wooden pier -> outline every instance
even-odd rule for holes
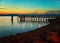
[[[31,16],[33,15],[28,16],[30,15],[25,15],[13,14],[6,14],[8,15],[3,14],[5,15],[0,15],[1,16],[11,16],[11,23],[13,24],[14,19],[13,21],[14,16],[17,16],[17,21],[22,22],[48,22],[48,19],[57,19],[55,18],[59,16],[33,16],[35,15]]]
[[[39,17],[22,17],[24,16],[20,17],[18,15],[19,20],[18,18],[18,21],[23,22],[48,22],[48,19],[56,19],[56,17],[54,16],[50,17],[52,16],[46,17],[41,16]]]

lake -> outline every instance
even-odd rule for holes
[[[43,23],[35,22],[18,22],[17,19],[16,15],[13,19],[13,25],[11,22],[11,17],[9,16],[0,16],[0,37],[2,37],[12,35],[16,35],[18,33],[28,32],[29,31],[34,30],[40,27],[48,25],[48,23],[44,22],[46,23],[41,22]]]

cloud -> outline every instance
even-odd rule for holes
[[[0,8],[1,9],[6,9],[4,8]]]
[[[60,14],[60,10],[58,11],[48,11],[48,13],[56,14]]]

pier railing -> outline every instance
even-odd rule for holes
[[[22,17],[24,16],[20,17],[18,15],[18,21],[21,22],[48,22],[48,19],[56,19],[56,16],[50,16],[44,17],[46,16],[34,17]]]

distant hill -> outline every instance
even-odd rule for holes
[[[48,14],[0,14],[0,16],[34,16],[32,17],[36,16],[34,17],[45,16],[60,16],[60,14],[50,14],[46,13]]]

